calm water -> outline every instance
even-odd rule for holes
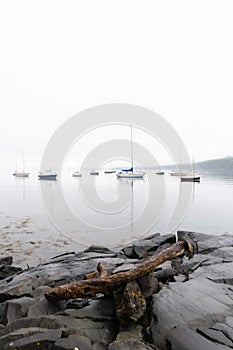
[[[37,179],[37,173],[32,174],[29,178],[16,178],[7,172],[0,174],[1,204],[0,214],[1,226],[1,248],[2,255],[13,255],[19,264],[25,262],[32,264],[42,261],[51,256],[68,251],[81,249],[82,245],[95,244],[101,244],[113,247],[130,242],[141,236],[157,232],[165,233],[170,231],[168,226],[178,199],[181,205],[185,202],[186,190],[191,187],[192,191],[187,212],[182,221],[177,223],[174,215],[170,232],[174,232],[178,229],[190,230],[214,234],[233,233],[233,177],[215,176],[203,176],[200,183],[181,184],[179,178],[168,175],[162,176],[155,175],[155,171],[148,171],[145,180],[117,180],[116,174],[106,174],[102,171],[99,176],[90,176],[88,171],[84,172],[82,178],[74,178],[69,170],[63,172],[61,178],[54,182],[45,181],[41,184]],[[40,185],[46,198],[46,210],[42,201]],[[64,210],[59,193],[61,188],[66,207]]]

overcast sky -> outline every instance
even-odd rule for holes
[[[114,102],[122,102],[142,105],[153,110],[165,118],[176,130],[183,140],[191,156],[198,160],[222,157],[233,154],[232,139],[233,115],[233,23],[232,19],[233,1],[197,0],[193,1],[119,0],[42,0],[38,1],[28,0],[0,1],[0,100],[0,152],[1,166],[7,164],[14,167],[15,160],[20,159],[23,148],[28,162],[35,165],[41,159],[44,148],[54,131],[71,116],[84,109],[100,104]]]

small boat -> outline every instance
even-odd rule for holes
[[[39,172],[38,175],[38,179],[41,180],[57,180],[57,174],[49,172]]]
[[[15,170],[15,173],[14,171],[13,176],[18,177],[29,177],[30,173],[29,172],[25,172],[25,164],[24,155],[24,151],[23,154],[23,171],[19,171]]]
[[[158,171],[157,170],[156,175],[164,175],[164,171]]]
[[[186,174],[188,173],[181,171],[174,171],[170,172],[170,175],[173,176],[178,176],[179,177],[188,175]]]
[[[116,170],[105,170],[104,172],[105,174],[109,174],[116,173]]]
[[[99,175],[99,171],[92,170],[91,172],[90,170],[90,175]]]
[[[200,182],[200,176],[197,176],[188,175],[184,176],[180,178],[181,180],[181,182]]]
[[[25,171],[21,172],[15,171],[13,174],[13,176],[18,177],[29,177],[30,173],[24,172]]]
[[[145,173],[144,171],[134,171],[133,164],[133,149],[132,132],[132,125],[130,126],[131,128],[131,168],[127,169],[123,169],[117,173],[117,178],[133,178],[142,179],[144,177]]]
[[[200,182],[200,176],[197,176],[196,174],[194,162],[194,158],[193,160],[192,173],[190,174],[185,175],[187,176],[181,176],[181,182]]]
[[[132,178],[130,179],[134,178],[141,179],[144,177],[145,173],[145,172],[140,171],[126,172],[120,171],[122,172],[118,172],[117,175],[118,178]]]
[[[81,177],[82,175],[79,171],[75,171],[72,175],[74,177]]]

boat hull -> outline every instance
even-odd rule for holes
[[[181,182],[200,182],[200,177],[198,176],[194,177],[183,177],[179,178],[181,179]]]
[[[16,173],[16,172],[12,174],[16,177],[29,177],[30,173]]]
[[[39,180],[56,180],[57,178],[57,174],[46,175],[44,174],[39,174],[38,177]]]
[[[125,172],[127,173],[117,173],[117,177],[120,178],[133,178],[142,179],[144,177],[145,173],[143,172],[139,173],[141,172],[136,173],[138,172],[127,172],[129,173]]]

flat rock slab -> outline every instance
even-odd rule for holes
[[[159,293],[154,295],[154,302],[153,311],[159,321],[152,329],[153,337],[156,345],[160,346],[163,341],[175,328],[184,326],[185,327],[194,330],[198,327],[209,327],[217,322],[222,322],[226,316],[231,316],[233,313],[232,301],[233,295],[233,291],[228,290],[228,296],[224,285],[215,283],[203,277],[199,277],[184,283],[172,283],[162,289]]]

